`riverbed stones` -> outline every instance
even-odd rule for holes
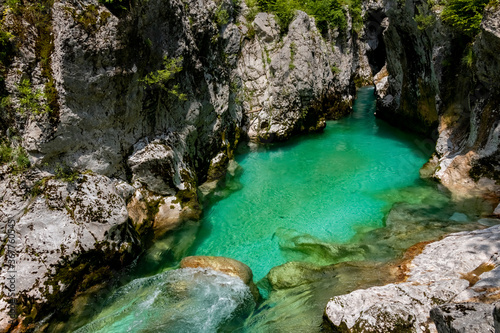
[[[493,311],[494,305],[482,303],[469,302],[467,303],[445,304],[434,308],[431,310],[430,315],[436,326],[439,333],[471,332],[494,333],[493,318]]]
[[[256,300],[259,298],[259,292],[253,281],[253,273],[247,265],[237,260],[231,258],[216,256],[188,256],[181,260],[180,267],[183,268],[206,268],[221,272],[231,276],[239,278],[247,285],[248,285],[252,294]]]
[[[500,268],[498,256],[500,252],[500,225],[488,229],[452,234],[440,241],[427,245],[421,254],[414,258],[409,266],[409,271],[405,282],[355,291],[349,294],[333,297],[327,305],[325,313],[327,321],[342,332],[356,332],[360,330],[367,332],[389,331],[399,329],[409,332],[424,332],[435,330],[435,326],[430,320],[429,314],[431,309],[444,303],[467,302],[491,302],[497,300],[500,292]]]

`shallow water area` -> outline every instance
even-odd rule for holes
[[[394,128],[374,117],[375,101],[372,88],[359,89],[353,114],[338,121],[329,121],[324,132],[295,138],[288,142],[263,146],[249,145],[235,158],[243,171],[227,178],[226,187],[218,190],[218,200],[208,204],[195,242],[184,255],[205,255],[230,257],[242,261],[252,269],[254,278],[264,298],[255,309],[247,287],[219,273],[183,270],[173,270],[171,243],[161,241],[154,245],[151,258],[139,263],[129,277],[143,276],[125,283],[102,302],[96,303],[93,318],[86,318],[84,323],[74,321],[80,332],[261,332],[320,332],[324,307],[330,297],[357,289],[389,282],[388,263],[401,256],[406,249],[419,242],[433,240],[447,233],[478,228],[479,213],[457,202],[452,202],[436,183],[419,179],[419,170],[433,152],[422,149],[429,146],[424,139]],[[145,273],[144,267],[156,260],[158,267]],[[494,223],[484,219],[483,224]]]

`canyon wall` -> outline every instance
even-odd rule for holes
[[[460,61],[466,47],[457,42],[461,37],[439,20],[439,6],[431,8],[417,1],[364,2],[365,27],[357,32],[348,13],[346,29],[319,33],[313,18],[298,10],[287,31],[281,30],[273,14],[255,13],[242,2],[161,0],[110,2],[64,0],[8,5],[2,1],[1,59],[0,104],[0,228],[3,238],[2,277],[9,277],[9,271],[17,271],[13,279],[18,300],[13,321],[9,314],[9,285],[2,281],[4,293],[0,301],[0,327],[31,327],[46,315],[67,316],[73,296],[105,281],[127,265],[158,238],[171,237],[170,249],[178,260],[190,243],[179,239],[174,231],[187,230],[193,239],[202,209],[197,186],[221,179],[239,141],[249,139],[260,143],[284,140],[296,134],[322,130],[326,119],[336,119],[350,112],[355,93],[355,84],[375,83],[378,97],[378,116],[397,125],[422,133],[431,140],[422,139],[426,154],[436,153],[421,175],[436,178],[460,196],[474,194],[489,195],[492,202],[498,201],[499,84],[496,80],[500,61],[499,10],[488,8],[472,49],[475,55],[472,65]],[[416,14],[436,17],[431,26],[418,26]]]
[[[70,314],[73,297],[111,278],[160,237],[171,237],[170,249],[178,260],[190,243],[177,237],[174,231],[185,230],[194,238],[202,208],[196,188],[203,183],[222,178],[239,140],[246,139],[262,142],[284,140],[295,134],[321,130],[327,118],[337,118],[350,112],[355,93],[354,78],[371,79],[371,72],[364,52],[352,52],[363,45],[349,23],[346,31],[335,31],[323,39],[311,17],[299,11],[286,33],[280,30],[273,15],[261,13],[252,18],[246,5],[225,1],[205,1],[155,0],[135,2],[109,2],[106,6],[96,1],[63,1],[10,5],[2,3],[2,42],[8,52],[2,55],[1,107],[0,226],[4,241],[0,260],[3,278],[11,277],[12,287],[2,279],[0,329],[30,329],[50,313],[53,319],[63,319]],[[10,292],[15,293],[18,303],[13,306]]]
[[[498,25],[500,12],[496,6],[486,7],[478,34],[474,37],[468,36],[444,23],[441,19],[444,3],[436,2],[429,4],[416,1],[388,1],[372,4],[381,14],[371,16],[370,20],[383,22],[383,30],[378,34],[383,38],[386,49],[386,65],[374,78],[377,90],[377,115],[397,126],[421,133],[430,140],[423,139],[420,145],[425,153],[435,152],[432,159],[421,171],[421,176],[435,178],[451,190],[458,200],[480,195],[491,198],[492,203],[498,202],[499,190],[499,139],[500,127],[499,104],[500,98],[497,79],[499,62],[500,31]]]

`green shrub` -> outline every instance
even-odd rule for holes
[[[418,29],[421,30],[425,30],[433,26],[436,20],[434,15],[431,15],[419,14],[414,17],[414,20],[417,24]]]
[[[215,12],[215,20],[219,26],[221,26],[226,25],[229,21],[230,16],[226,9],[223,9],[222,7],[222,3],[221,3]]]
[[[16,173],[24,171],[30,167],[30,162],[27,154],[24,148],[20,145],[13,149],[9,142],[2,142],[0,145],[0,165],[9,164],[13,172]]]
[[[314,17],[319,30],[324,33],[330,28],[336,28],[345,29],[347,25],[346,16],[343,5],[348,4],[355,27],[361,29],[362,25],[361,8],[361,0],[344,0],[345,2],[338,0],[313,0],[309,1],[299,0],[257,0],[259,6],[262,11],[275,13],[283,33],[287,30],[289,25],[294,18],[297,10],[301,10]]]
[[[34,90],[31,85],[30,80],[24,79],[16,86],[19,93],[19,99],[20,107],[19,111],[23,114],[27,112],[37,115],[50,111],[49,106],[44,103],[43,100],[45,97],[44,93],[38,89]]]
[[[181,100],[186,100],[187,98],[186,94],[179,92],[179,85],[174,85],[170,90],[167,86],[170,81],[173,80],[176,74],[182,71],[182,65],[183,57],[175,58],[168,58],[166,55],[163,60],[163,69],[158,70],[150,73],[146,75],[144,79],[140,80],[144,84],[152,87],[156,87],[171,94],[175,96]]]
[[[13,155],[15,163],[14,170],[15,171],[20,172],[25,170],[29,168],[30,166],[30,162],[28,156],[26,152],[22,146],[18,146],[14,151]]]
[[[441,17],[444,22],[456,28],[464,34],[470,37],[476,36],[479,32],[480,25],[483,15],[484,8],[491,0],[448,0],[441,14]]]
[[[465,53],[465,54],[461,60],[462,64],[471,69],[473,66],[475,62],[475,54],[471,45],[470,45],[466,48]]]
[[[260,10],[259,4],[257,0],[245,0],[245,2],[248,8],[248,10],[245,15],[245,17],[248,23],[254,22],[253,21]]]
[[[9,163],[12,159],[12,149],[8,143],[2,142],[0,145],[0,165],[2,165],[6,163]]]

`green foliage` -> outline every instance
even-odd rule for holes
[[[364,22],[363,23],[362,10],[362,0],[347,0],[342,4],[347,4],[348,6],[351,17],[352,18],[353,30],[358,33],[362,30]],[[343,28],[344,30],[346,26],[339,24],[338,26]],[[340,14],[340,7],[337,11],[338,15]]]
[[[15,164],[14,167],[14,171],[21,172],[29,168],[30,166],[30,162],[28,156],[26,152],[22,146],[18,146],[14,151],[13,155]]]
[[[16,86],[19,93],[20,113],[23,114],[27,112],[37,115],[45,113],[50,111],[50,107],[43,102],[45,95],[42,91],[38,89],[34,90],[31,85],[30,80],[24,79]]]
[[[226,9],[223,9],[222,7],[223,3],[221,3],[218,7],[215,12],[215,20],[219,26],[221,26],[226,25],[229,21],[230,16]]]
[[[314,17],[319,30],[324,33],[330,28],[336,28],[345,29],[347,25],[346,14],[342,5],[348,5],[354,24],[354,28],[360,30],[362,26],[361,7],[361,0],[313,0],[309,1],[299,0],[257,0],[259,8],[263,11],[271,12],[276,15],[279,24],[283,32],[287,30],[289,25],[295,16],[296,10],[301,10]],[[246,1],[248,6],[249,0]]]
[[[13,172],[16,173],[24,171],[30,167],[30,162],[27,154],[23,147],[19,145],[14,149],[9,142],[2,142],[0,145],[0,165],[9,164]]]
[[[98,6],[91,4],[84,7],[79,14],[74,8],[70,7],[65,8],[68,13],[70,13],[74,20],[82,26],[87,33],[95,33],[99,27],[105,25],[107,21],[111,15],[108,11],[103,11],[99,12]]]
[[[446,3],[441,15],[444,22],[456,28],[464,34],[470,37],[475,37],[479,32],[480,25],[483,15],[484,8],[488,4],[490,0],[448,0]]]
[[[2,142],[0,145],[0,165],[2,165],[11,161],[12,159],[12,153],[13,153],[12,149],[8,143]]]
[[[418,13],[419,14],[415,15],[414,20],[417,24],[418,29],[421,30],[425,30],[433,26],[436,20],[436,18],[433,12],[428,9],[433,6],[433,5],[432,1],[431,3],[425,3],[421,6],[417,6]]]
[[[340,73],[341,69],[340,71],[340,68],[334,65],[333,64],[330,68],[333,74],[337,74]]]
[[[466,48],[465,53],[465,54],[461,60],[462,64],[466,66],[467,68],[472,69],[473,66],[475,62],[475,54],[471,45],[470,45]]]
[[[7,0],[8,11],[12,14],[10,28],[12,34],[16,36],[15,40],[19,43],[28,36],[35,34],[36,38],[34,48],[36,60],[41,67],[41,73],[44,79],[45,85],[43,95],[44,99],[47,103],[49,107],[41,109],[34,107],[35,113],[49,111],[51,119],[55,119],[58,113],[59,108],[58,99],[58,94],[55,88],[54,80],[51,67],[52,55],[54,48],[54,35],[52,32],[52,7],[55,0],[37,0],[29,1]],[[36,95],[39,92],[32,92]],[[24,85],[21,81],[20,85]]]
[[[173,95],[182,100],[186,100],[187,96],[179,91],[179,85],[174,85],[170,90],[167,86],[170,81],[173,80],[176,74],[182,71],[182,65],[183,57],[175,58],[168,58],[166,55],[163,60],[163,69],[158,70],[147,74],[145,78],[140,81],[147,85],[152,87],[156,87]]]
[[[79,177],[79,173],[75,170],[71,169],[67,164],[63,164],[61,165],[57,165],[55,169],[55,178],[58,179],[62,180],[66,182],[74,182]]]
[[[258,13],[260,12],[260,9],[259,4],[257,0],[245,0],[248,10],[245,15],[245,19],[247,20],[248,23],[254,22],[253,21]]]
[[[425,30],[433,26],[436,20],[435,16],[431,14],[427,15],[421,14],[419,14],[414,17],[414,20],[417,24],[418,29],[421,30]]]

